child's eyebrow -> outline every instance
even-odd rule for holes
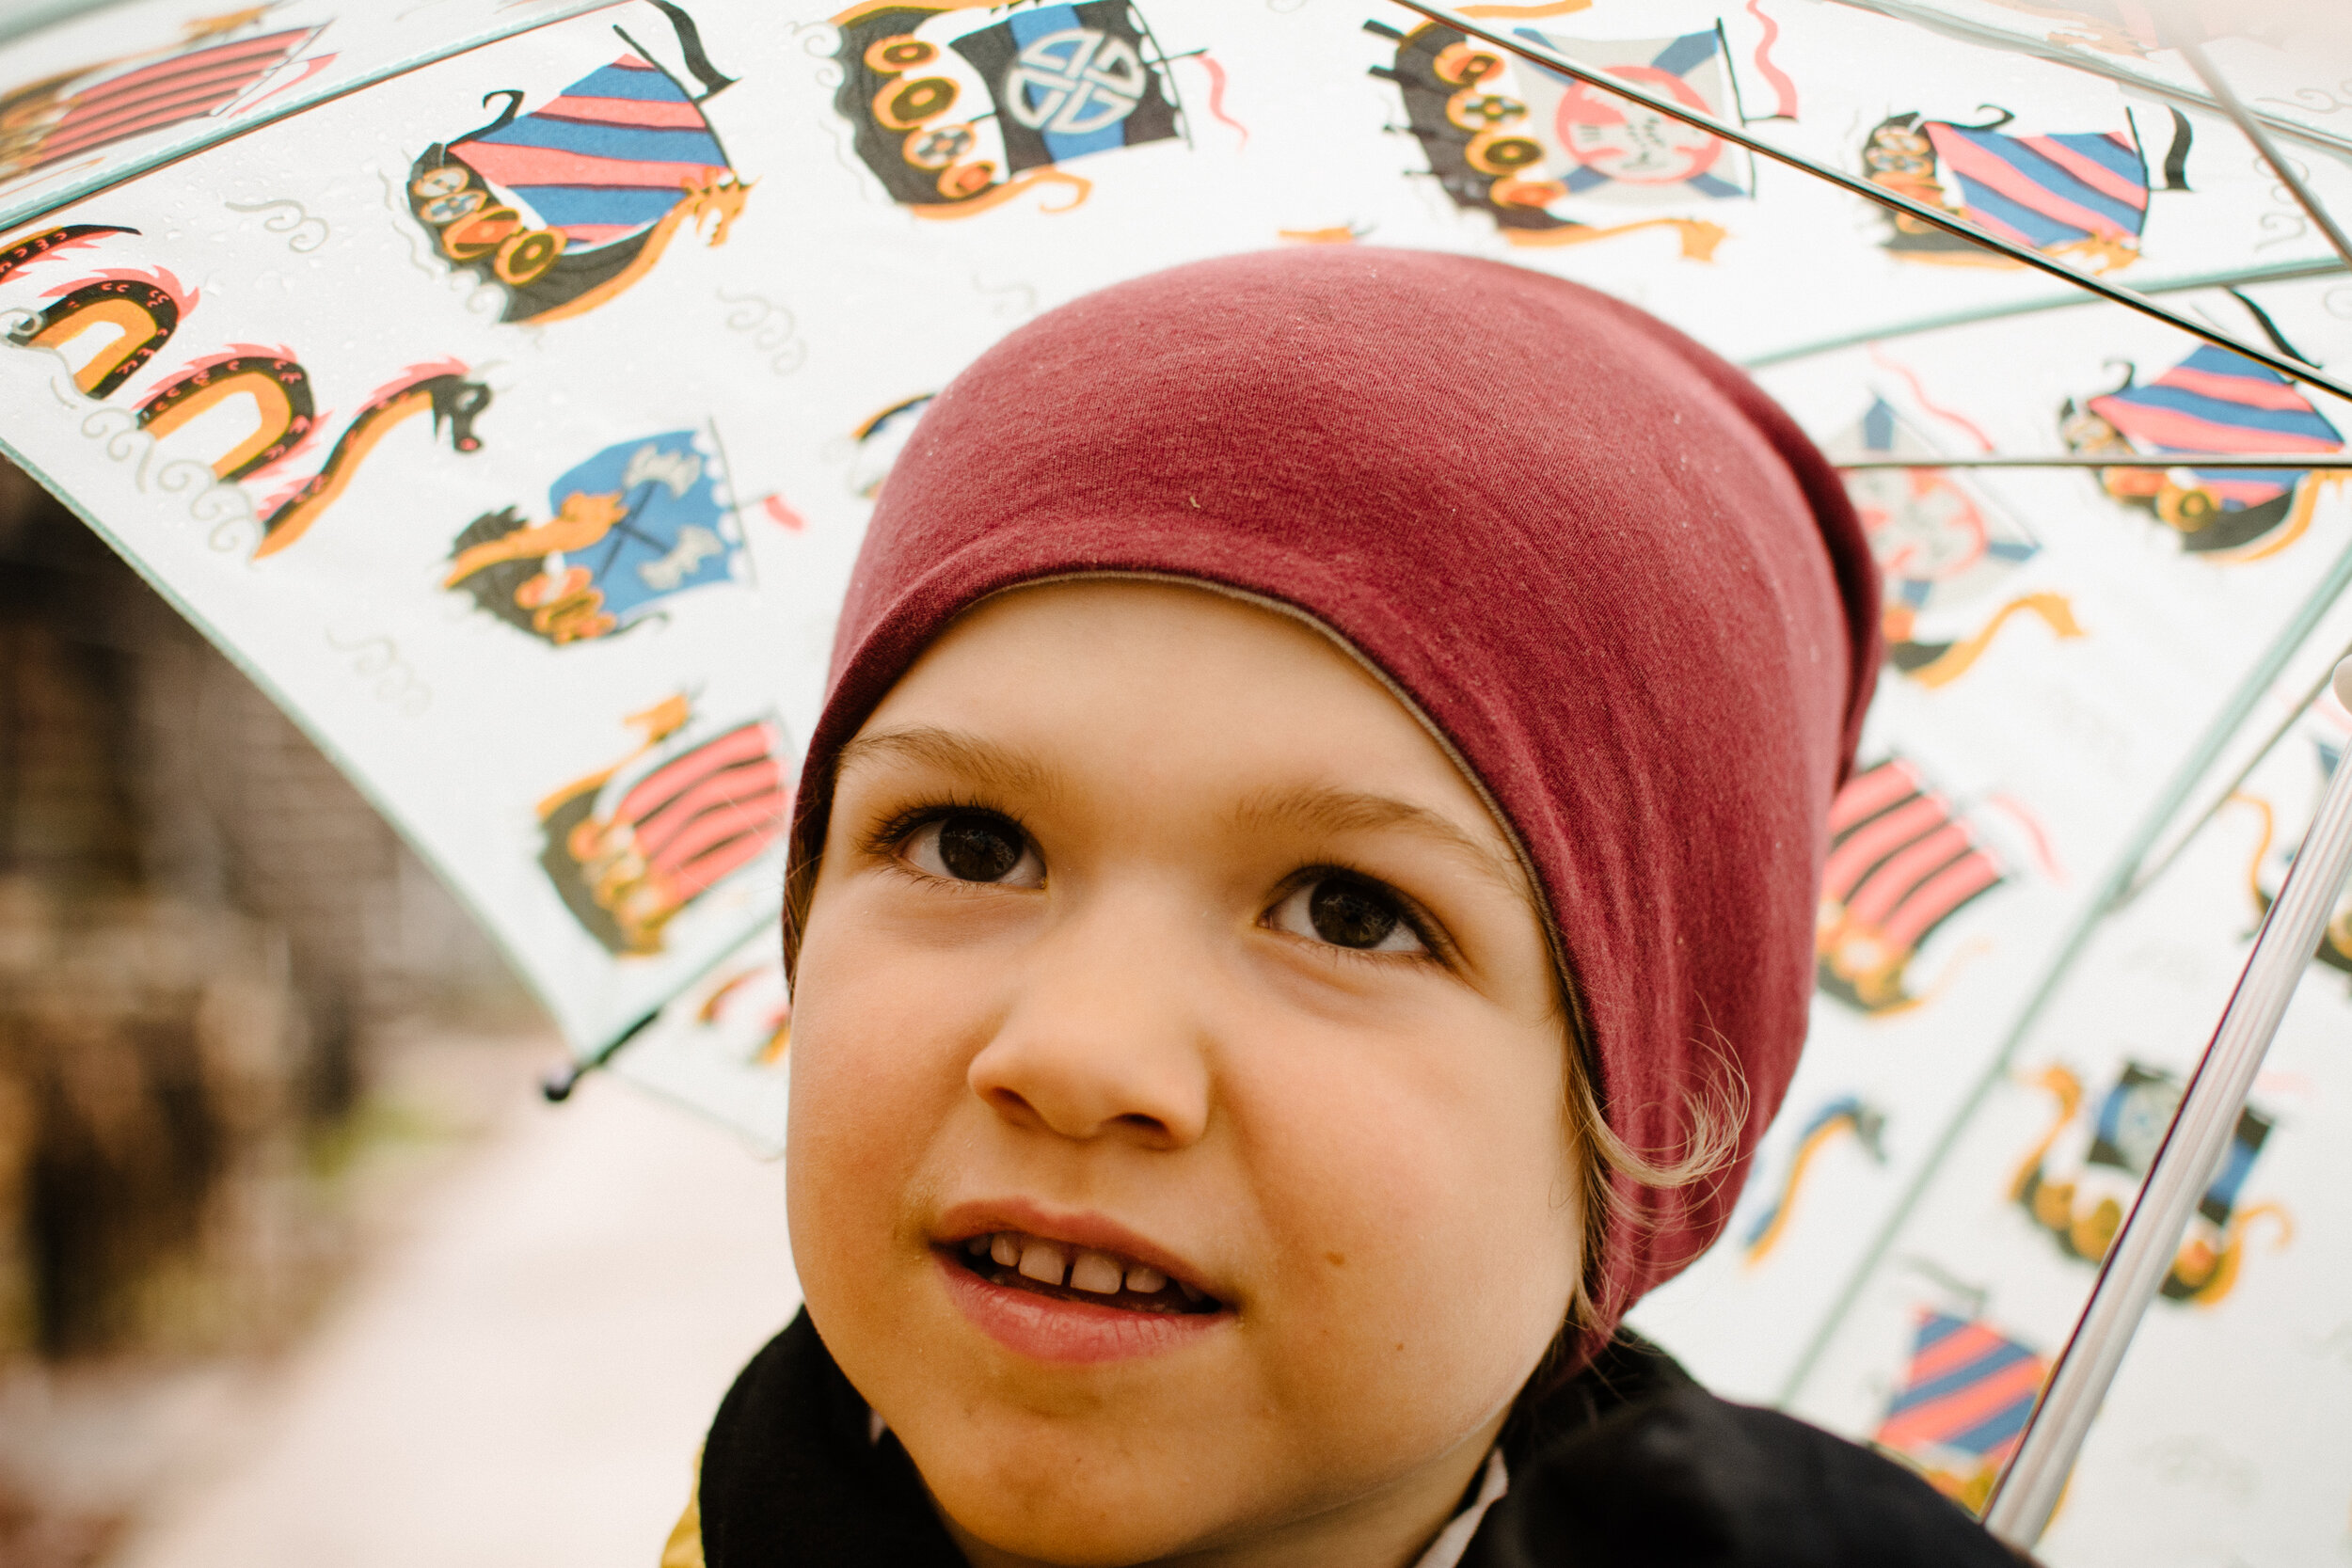
[[[1235,813],[1236,823],[1245,828],[1281,826],[1315,833],[1340,834],[1402,829],[1459,852],[1518,896],[1527,895],[1527,878],[1515,857],[1494,845],[1478,838],[1440,813],[1405,800],[1373,793],[1325,787],[1266,793],[1245,802]]]
[[[1039,795],[1048,790],[1048,770],[1032,756],[982,738],[932,726],[909,726],[856,736],[841,748],[836,765],[836,778],[869,761],[908,761],[961,775],[973,782],[1009,795]]]

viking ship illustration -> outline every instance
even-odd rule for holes
[[[1984,126],[1966,126],[1913,113],[1891,116],[1873,128],[1861,150],[1865,175],[1871,182],[1952,214],[2015,245],[2106,272],[2127,266],[2137,258],[2151,195],[2147,166],[2135,131],[2015,135],[2000,130],[2014,118],[2005,112]],[[1894,213],[1886,249],[1899,259],[1963,265],[2012,266],[2018,264],[1905,214]],[[2188,146],[2188,122],[2175,115],[2176,138],[2167,166],[2176,188]]]
[[[788,797],[781,721],[769,717],[735,725],[707,738],[691,742],[684,734],[693,718],[689,701],[679,695],[628,718],[644,739],[622,763],[565,784],[540,803],[537,812],[545,840],[540,863],[570,912],[599,943],[613,954],[659,954],[667,923],[717,885],[764,857],[779,841]]]
[[[2042,1137],[2023,1160],[2011,1182],[2011,1199],[2071,1258],[2093,1265],[2103,1262],[2170,1122],[2183,1092],[2181,1080],[2169,1071],[2128,1061],[2088,1119],[2082,1116],[2085,1098],[2081,1081],[2065,1067],[2048,1067],[2034,1082],[2054,1099],[2057,1115]],[[2248,1175],[2275,1126],[2274,1119],[2249,1105],[2241,1111],[2227,1159],[2205,1192],[2160,1289],[2167,1298],[2208,1307],[2224,1299],[2236,1284],[2249,1227],[2265,1220],[2275,1228],[2274,1250],[2292,1240],[2292,1222],[2280,1205],[2267,1202],[2240,1210],[2239,1196]]]
[[[2336,429],[2284,377],[2226,350],[2203,345],[2150,383],[2125,385],[2077,405],[2071,398],[2060,409],[2060,431],[2070,450],[2080,455],[2136,459],[2175,453],[2342,452],[2345,445]],[[2294,469],[2193,469],[2140,466],[2100,469],[2102,486],[2118,500],[2145,509],[2180,534],[2184,550],[2232,562],[2260,559],[2285,548],[2307,531],[2323,484],[2338,483],[2343,476]]]
[[[224,113],[298,54],[324,27],[301,27],[239,38],[227,37],[262,13],[260,8],[190,24],[188,40],[180,46],[105,60],[15,87],[0,95],[0,181],[17,179],[77,158],[87,158],[131,138]]]
[[[1980,1513],[2001,1470],[2016,1449],[2049,1366],[2039,1353],[1980,1320],[1927,1308],[1918,1314],[1909,1363],[1872,1441],[1910,1463],[1941,1491],[1972,1511]]]
[[[1090,182],[1061,166],[1085,155],[1187,137],[1174,76],[1139,10],[1123,0],[1026,6],[995,22],[967,7],[891,4],[858,5],[836,18],[844,78],[834,105],[853,129],[853,146],[894,201],[925,217],[958,217],[995,207],[1025,190],[1057,185],[1066,194],[1052,211],[1076,206],[1090,192]]]
[[[718,464],[692,430],[667,432],[611,446],[568,470],[548,488],[549,520],[532,524],[512,506],[476,518],[455,540],[444,587],[468,594],[483,610],[557,647],[608,637],[660,614],[671,596],[734,579],[742,561],[740,536],[731,509],[720,499]]]
[[[1907,971],[1924,942],[1955,913],[2007,880],[2002,863],[1910,761],[1895,756],[1858,774],[1840,791],[1832,807],[1831,836],[1817,937],[1817,984],[1827,993],[1869,1014],[1883,1015],[1908,1010],[1926,999],[1907,990]]]
[[[427,150],[411,166],[407,189],[410,210],[452,264],[505,288],[505,322],[548,322],[587,312],[640,282],[682,230],[692,228],[712,246],[723,244],[751,187],[736,172],[701,106],[734,81],[712,69],[686,13],[666,5],[688,65],[706,89],[697,96],[640,51],[618,27],[628,50],[528,113],[519,113],[527,94],[512,87],[489,95],[505,101],[497,119]]]
[[[1883,1136],[1886,1120],[1883,1111],[1849,1095],[1826,1103],[1806,1122],[1777,1192],[1768,1206],[1757,1214],[1742,1243],[1743,1260],[1751,1266],[1763,1262],[1784,1238],[1806,1179],[1822,1149],[1844,1135],[1852,1137],[1875,1164],[1885,1164]]]
[[[1647,198],[1705,199],[1746,191],[1721,177],[1724,145],[1622,100],[1585,88],[1574,80],[1519,61],[1441,24],[1424,24],[1408,34],[1375,21],[1364,29],[1397,44],[1393,61],[1371,71],[1399,87],[1408,124],[1440,186],[1457,207],[1489,214],[1507,242],[1522,245],[1570,245],[1651,227],[1676,230],[1684,258],[1708,260],[1725,233],[1716,223],[1663,216],[1612,226],[1590,226],[1553,210],[1561,203],[1595,189],[1654,185]],[[1693,80],[1705,66],[1719,71],[1720,39],[1712,32],[1663,41],[1647,62],[1606,63],[1604,67],[1703,108],[1715,108]],[[1657,163],[1641,162],[1636,142],[1653,143]],[[1532,40],[1567,52],[1559,41],[1531,31]]]
[[[2009,624],[2022,615],[2037,618],[2060,639],[2084,635],[2065,596],[2046,590],[2012,597],[1987,616],[1968,609],[2042,548],[2038,541],[1979,488],[1946,468],[1922,467],[1850,470],[1844,481],[1885,579],[1883,618],[1888,661],[1898,673],[1932,689],[1963,675]],[[1922,459],[1937,456],[1936,449],[1883,398],[1876,398],[1843,443],[1873,456]]]

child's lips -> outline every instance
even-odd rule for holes
[[[1096,1247],[1075,1247],[1056,1240],[1013,1230],[998,1230],[973,1236],[948,1253],[964,1267],[1008,1288],[1028,1290],[1050,1296],[1147,1311],[1216,1311],[1217,1306],[1193,1282],[1134,1258]]]
[[[990,1261],[1017,1271],[1031,1281],[1055,1284],[1099,1296],[1119,1291],[1104,1271],[1116,1267],[1122,1280],[1136,1269],[1163,1276],[1193,1305],[1201,1297],[1226,1295],[1204,1269],[1125,1225],[1100,1214],[1056,1209],[1022,1197],[959,1203],[942,1214],[932,1227],[932,1243],[977,1261],[983,1253],[973,1244],[985,1240]]]
[[[1022,1199],[1009,1202],[960,1205],[942,1219],[932,1248],[952,1297],[974,1323],[1017,1354],[1050,1362],[1093,1363],[1154,1354],[1191,1340],[1203,1330],[1232,1320],[1233,1312],[1199,1282],[1200,1271],[1130,1229],[1103,1216],[1052,1212]]]
[[[1009,1275],[1018,1284],[1003,1283],[968,1266],[954,1248],[935,1247],[932,1252],[951,1299],[972,1323],[1006,1349],[1034,1361],[1068,1365],[1094,1365],[1154,1355],[1198,1342],[1203,1335],[1232,1321],[1234,1313],[1208,1300],[1196,1309],[1151,1308],[1087,1300],[1066,1287],[1048,1288],[1002,1268],[991,1272]]]

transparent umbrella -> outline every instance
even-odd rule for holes
[[[211,14],[201,3],[129,0],[0,21],[0,440],[285,704],[471,905],[557,1017],[577,1053],[781,1146],[788,1007],[775,958],[782,820],[863,518],[930,394],[1012,325],[1102,283],[1201,256],[1287,244],[1453,248],[1566,275],[1643,305],[1753,369],[1843,464],[1885,569],[1889,663],[1857,776],[1836,804],[1808,1057],[1725,1243],[1639,1315],[1710,1383],[1879,1442],[1979,1508],[2010,1460],[2352,734],[2326,674],[2352,641],[2352,497],[2340,487],[2352,414],[2352,277],[2330,211],[2352,212],[2352,46],[2341,10],[1978,0],[1580,0],[1437,9],[1366,0],[1115,0],[983,6],[428,0],[360,10],[308,0]],[[2335,1158],[2352,1131],[2352,913],[2328,895],[2277,1042],[2155,1252],[2154,1302],[2040,1549],[2056,1563],[2327,1560],[2352,1545],[2352,1196]]]

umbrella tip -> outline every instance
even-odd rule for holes
[[[2352,709],[2352,657],[2348,657],[2337,664],[2331,683],[2337,702],[2347,709]]]
[[[544,1098],[550,1103],[562,1103],[569,1098],[583,1076],[608,1063],[625,1046],[659,1020],[661,1011],[658,1007],[644,1015],[593,1054],[583,1058],[575,1058],[542,1079],[540,1087]]]
[[[569,1098],[581,1078],[594,1063],[571,1062],[543,1077],[540,1086],[543,1097],[550,1103],[562,1103]]]

